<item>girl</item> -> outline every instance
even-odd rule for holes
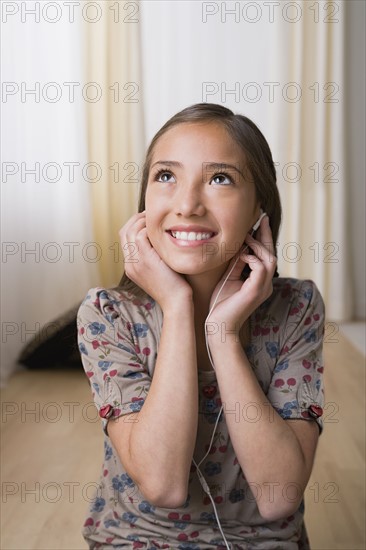
[[[84,525],[83,534],[90,548],[163,548],[187,550],[220,549],[289,549],[309,548],[304,524],[303,494],[310,475],[319,434],[322,429],[322,342],[324,326],[324,303],[313,281],[278,277],[276,270],[276,243],[282,214],[272,156],[266,140],[252,121],[217,104],[195,104],[172,117],[153,138],[144,163],[139,210],[121,229],[120,234],[126,269],[118,288],[92,288],[78,311],[78,337],[82,360],[103,425],[105,455],[100,485]]]

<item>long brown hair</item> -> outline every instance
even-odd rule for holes
[[[235,114],[227,108],[217,104],[207,103],[199,103],[188,107],[176,114],[166,122],[153,138],[148,148],[143,168],[138,210],[139,213],[145,210],[145,198],[151,164],[155,147],[159,139],[169,130],[175,126],[185,123],[215,122],[223,125],[232,138],[242,150],[246,159],[246,171],[253,180],[256,191],[256,196],[262,208],[268,215],[273,237],[273,242],[275,251],[281,220],[282,212],[279,193],[276,182],[276,173],[270,148],[265,138],[257,126],[248,118],[239,114]],[[122,288],[139,294],[142,290],[126,276],[125,271],[117,288]],[[246,277],[250,270],[246,265],[242,273],[242,280]],[[277,270],[273,276],[278,276]]]

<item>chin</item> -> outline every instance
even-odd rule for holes
[[[190,276],[206,274],[212,272],[220,266],[215,265],[208,266],[207,264],[203,265],[194,265],[188,266],[187,262],[183,265],[169,263],[169,267],[176,272],[182,275]]]
[[[223,264],[219,260],[219,258],[213,258],[212,256],[205,261],[201,255],[194,257],[195,256],[190,257],[183,254],[168,254],[166,250],[162,251],[157,250],[160,257],[167,266],[175,272],[181,275],[193,276],[194,275],[200,275],[211,272],[218,269]]]
[[[192,267],[192,268],[185,266],[177,266],[169,265],[170,268],[177,273],[181,275],[196,275],[204,272],[204,270],[197,268]]]
[[[184,275],[191,275],[203,272],[205,267],[201,265],[191,265],[186,261],[175,261],[171,258],[165,258],[161,256],[165,264],[172,270],[177,273]]]

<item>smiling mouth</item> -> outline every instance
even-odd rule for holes
[[[205,240],[209,239],[215,235],[215,233],[211,232],[196,232],[174,231],[168,231],[175,239],[179,240],[192,241],[196,241]]]

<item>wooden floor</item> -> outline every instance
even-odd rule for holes
[[[80,531],[95,484],[98,479],[103,458],[102,433],[91,399],[88,382],[83,372],[24,371],[16,373],[2,392],[2,427],[1,450],[2,520],[0,550],[47,550],[86,549]],[[339,332],[334,338],[338,341],[325,343],[325,372],[326,394],[325,427],[318,448],[315,465],[306,495],[306,512],[307,526],[313,550],[366,550],[365,529],[365,359]]]

